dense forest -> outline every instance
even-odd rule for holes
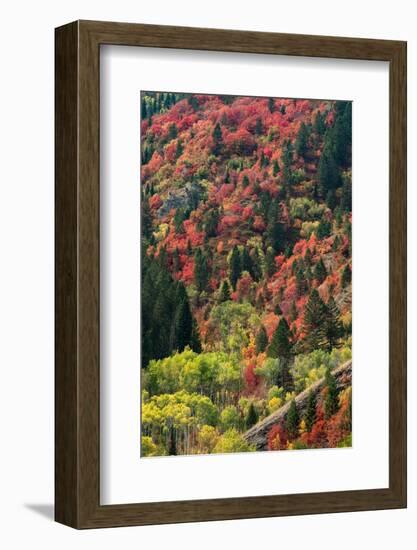
[[[141,337],[142,341],[141,456],[150,456],[253,451],[257,448],[244,436],[248,430],[285,406],[286,414],[268,430],[266,449],[274,450],[351,446],[351,384],[337,384],[333,371],[351,359],[351,281],[352,277],[351,252],[351,102],[145,92],[141,93]],[[308,401],[302,411],[297,405],[297,396],[307,390]],[[319,392],[308,391],[319,380],[323,380]]]

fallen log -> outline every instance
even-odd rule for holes
[[[284,421],[289,410],[290,401],[263,420],[259,422],[242,435],[248,443],[255,445],[258,450],[266,450],[267,446],[267,434],[274,424],[279,424]],[[352,375],[352,361],[350,360],[345,363],[335,368],[332,373],[336,379],[337,388],[340,391],[351,385]],[[302,417],[307,407],[308,398],[310,391],[319,394],[325,385],[325,377],[323,377],[295,397],[298,412]]]

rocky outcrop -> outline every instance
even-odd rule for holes
[[[287,414],[291,403],[287,403],[279,409],[260,422],[255,425],[243,435],[247,442],[255,445],[258,450],[265,450],[267,447],[267,435],[272,426],[280,423],[285,420]],[[352,384],[352,361],[349,361],[333,369],[332,374],[335,376],[338,389],[341,390]],[[307,408],[308,396],[311,391],[318,395],[325,386],[325,377],[318,381],[296,396],[295,400],[300,416],[302,416]]]

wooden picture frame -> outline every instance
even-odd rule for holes
[[[77,21],[56,29],[56,143],[56,260],[55,481],[55,521],[77,528],[91,528],[249,518],[399,508],[406,507],[406,158],[406,42],[331,37],[86,21]],[[381,61],[389,62],[390,99],[389,236],[389,488],[317,493],[116,505],[100,505],[99,490],[100,403],[99,304],[99,64],[100,46],[106,44],[150,47]]]

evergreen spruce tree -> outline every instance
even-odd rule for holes
[[[328,342],[329,349],[333,349],[333,348],[338,346],[341,338],[343,334],[343,326],[340,319],[340,312],[335,301],[331,296],[327,304],[327,313],[326,330],[326,334]]]
[[[335,208],[337,203],[336,194],[334,189],[330,189],[327,193],[326,198],[326,202],[328,207],[333,211]]]
[[[179,283],[176,298],[177,306],[172,326],[171,346],[172,350],[183,351],[186,346],[190,344],[193,328],[193,320],[184,284]]]
[[[320,240],[324,239],[330,236],[331,235],[332,227],[331,220],[321,219],[318,227],[316,233],[317,238]]]
[[[283,315],[282,314],[282,310],[279,303],[276,303],[274,306],[274,313],[279,316]]]
[[[310,432],[316,420],[316,409],[317,405],[316,396],[314,392],[310,391],[308,395],[307,407],[306,412],[304,418],[306,426],[306,431]]]
[[[262,325],[257,334],[256,337],[255,341],[256,351],[257,354],[262,353],[265,351],[268,345],[268,339],[265,327]]]
[[[275,110],[275,102],[274,98],[270,97],[269,99],[268,97],[268,106],[270,113],[273,113]]]
[[[242,271],[246,271],[250,274],[253,279],[255,279],[254,274],[253,263],[248,251],[246,247],[243,247],[242,253],[241,256],[241,261]]]
[[[318,178],[321,191],[322,195],[326,196],[328,191],[332,189],[339,187],[340,181],[340,177],[338,167],[332,154],[325,148],[320,158],[318,169]]]
[[[193,318],[192,326],[192,330],[189,344],[190,348],[196,353],[201,353],[202,350],[200,336],[197,323],[195,319]]]
[[[347,286],[351,282],[352,278],[352,275],[351,270],[348,264],[347,264],[343,270],[341,279],[341,283],[343,288]]]
[[[320,111],[318,111],[315,117],[313,126],[314,130],[319,136],[323,136],[326,130],[325,117]]]
[[[173,257],[172,255],[173,263],[173,268],[175,272],[178,272],[180,268],[180,260],[178,247],[176,247],[173,252]]]
[[[222,303],[231,299],[231,295],[229,282],[228,282],[226,278],[222,283],[220,290],[220,295],[219,299],[220,303]]]
[[[307,283],[304,272],[301,268],[297,268],[295,273],[296,277],[296,284],[297,296],[299,297],[303,295],[306,292],[307,288]]]
[[[283,179],[285,184],[290,185],[292,182],[292,175],[291,168],[293,160],[293,148],[290,140],[287,140],[284,144],[283,148],[282,161]]]
[[[178,137],[178,129],[175,123],[173,123],[169,126],[168,133],[168,141],[170,141]]]
[[[272,247],[268,247],[265,257],[265,270],[268,277],[271,277],[275,272],[277,268],[276,269],[275,258],[275,254]]]
[[[345,177],[342,186],[341,193],[340,206],[343,211],[348,212],[352,211],[352,187],[351,178]]]
[[[216,123],[212,134],[213,140],[213,142],[212,153],[217,156],[222,154],[224,146],[223,139],[222,131],[221,127],[219,123]]]
[[[262,135],[264,131],[264,130],[261,118],[257,118],[255,126],[255,134],[258,135]]]
[[[304,157],[307,151],[308,147],[308,132],[307,127],[304,122],[302,122],[299,129],[296,140],[295,145],[295,149],[298,156],[300,156]]]
[[[334,376],[328,368],[326,374],[326,386],[327,390],[324,402],[324,406],[325,418],[328,419],[336,413],[339,407],[338,398],[338,392],[337,387],[336,380]]]
[[[251,402],[249,406],[245,421],[246,427],[248,430],[250,428],[258,422],[259,416],[253,404],[253,402]]]
[[[327,272],[323,261],[321,257],[314,268],[314,276],[316,280],[317,280],[319,284],[322,284],[326,277],[327,276]]]
[[[272,247],[272,248],[276,254],[283,251],[285,247],[285,234],[284,227],[279,218],[280,216],[279,205],[276,200],[270,203],[268,211],[268,218],[266,231],[266,235],[268,246]]]
[[[152,217],[148,199],[142,193],[141,208],[141,233],[143,239],[149,241],[152,236]]]
[[[258,248],[259,247],[255,247],[251,254],[252,270],[251,274],[253,279],[257,282],[261,280],[262,276],[262,263]]]
[[[290,330],[286,320],[283,316],[279,322],[277,327],[274,332],[272,337],[267,352],[268,357],[277,358],[281,357],[286,358],[290,358],[292,350],[292,345],[290,339]]]
[[[242,183],[243,187],[247,187],[250,183],[248,176],[246,174],[243,176]]]
[[[317,289],[313,289],[310,294],[309,298],[304,311],[303,328],[305,334],[304,343],[307,353],[318,349],[327,349],[326,325],[327,315],[327,308],[320,296]]]
[[[236,285],[241,275],[242,270],[240,253],[238,247],[235,245],[232,251],[230,259],[230,276],[229,278],[231,282],[232,286],[235,291]]]
[[[277,160],[276,158],[273,162],[273,176],[276,177],[280,171],[280,168]]]
[[[207,260],[205,255],[199,247],[196,251],[194,258],[194,280],[198,291],[201,292],[205,290],[208,282],[208,267]]]
[[[183,153],[183,146],[181,141],[179,139],[177,142],[176,150],[176,154],[175,155],[177,160]]]
[[[293,399],[290,404],[286,419],[286,426],[287,432],[290,438],[294,439],[298,437],[299,429],[299,415],[296,403],[294,399]]]

